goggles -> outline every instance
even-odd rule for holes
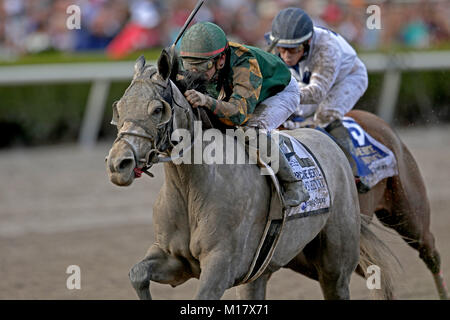
[[[183,67],[188,71],[199,72],[206,72],[212,68],[214,64],[214,60],[212,59],[207,60],[201,59],[184,58],[182,59],[183,63]]]
[[[290,54],[296,54],[304,50],[305,48],[305,44],[303,43],[295,47],[289,47],[277,46],[276,48],[279,53],[282,53],[287,51]]]

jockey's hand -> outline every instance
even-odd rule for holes
[[[207,100],[205,95],[195,90],[191,89],[192,90],[187,90],[184,94],[186,98],[193,108],[196,108],[200,106],[207,106]]]

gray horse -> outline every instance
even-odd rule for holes
[[[315,268],[325,299],[350,299],[349,284],[351,276],[357,267],[364,273],[363,263],[382,266],[382,292],[390,298],[389,266],[384,263],[383,244],[362,224],[357,194],[351,169],[343,153],[336,144],[323,133],[310,129],[299,129],[288,132],[309,148],[322,167],[329,189],[331,200],[330,210],[326,213],[287,221],[269,264],[262,275],[250,283],[241,284],[251,265],[265,228],[271,194],[271,188],[267,178],[261,174],[258,166],[250,164],[175,164],[170,161],[164,163],[165,180],[153,209],[153,221],[156,240],[147,252],[144,259],[131,268],[129,275],[132,284],[140,299],[151,299],[150,281],[178,286],[193,277],[200,279],[195,298],[200,299],[220,299],[227,289],[237,285],[238,298],[247,299],[264,299],[267,281],[273,272],[306,259]],[[164,51],[158,61],[158,66],[146,65],[143,57],[137,60],[133,80],[121,99],[113,107],[119,133],[107,157],[107,170],[111,181],[118,186],[128,186],[134,181],[136,168],[141,168],[158,153],[168,152],[173,147],[170,142],[170,134],[177,129],[184,129],[193,134],[194,112],[176,85],[170,80],[174,58]],[[242,145],[236,144],[237,152],[244,150]]]

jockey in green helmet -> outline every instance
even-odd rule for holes
[[[281,92],[288,87],[292,79],[290,72],[279,58],[260,49],[228,41],[224,32],[220,27],[210,22],[202,22],[194,25],[188,29],[181,41],[180,52],[184,68],[189,71],[194,71],[204,73],[210,82],[215,84],[208,89],[208,95],[218,101],[214,103],[210,98],[203,106],[209,108],[220,120],[229,125],[242,125],[246,123],[255,110],[256,106],[264,100]],[[293,106],[289,105],[279,116],[274,123],[265,123],[263,128],[269,131],[276,128],[291,114]],[[291,100],[297,100],[297,94],[292,94]],[[195,101],[190,101],[196,107],[201,105]],[[192,95],[188,95],[188,101]]]
[[[188,90],[184,93],[187,99],[194,108],[201,106],[208,109],[224,123],[231,126],[244,126],[248,128],[264,129],[269,132],[279,127],[295,110],[299,102],[298,85],[281,59],[258,48],[228,41],[224,31],[218,26],[210,22],[202,22],[193,25],[186,32],[181,41],[180,54],[183,66],[187,71],[203,73],[209,81],[207,93],[201,93],[195,90]],[[308,192],[304,189],[302,181],[295,176],[283,152],[279,151],[279,167],[277,176],[284,188],[284,201],[286,206],[298,206],[309,198]]]

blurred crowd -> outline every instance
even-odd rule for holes
[[[120,58],[137,49],[165,46],[172,42],[198,0],[0,0],[0,59],[52,50],[70,52],[94,50],[105,50],[112,58]],[[208,0],[198,13],[195,21],[211,21],[220,25],[232,40],[264,47],[264,33],[269,31],[273,17],[283,8],[290,6],[299,6],[311,15],[316,24],[328,27],[339,33],[358,48],[370,50],[388,48],[393,45],[398,45],[416,48],[426,48],[450,41],[450,0],[341,0]],[[373,4],[378,5],[381,10],[381,29],[369,29],[366,24],[367,20],[372,13],[366,11],[368,6]],[[80,28],[71,30],[67,26],[67,20],[74,12],[67,11],[68,7],[75,4],[81,9]]]

